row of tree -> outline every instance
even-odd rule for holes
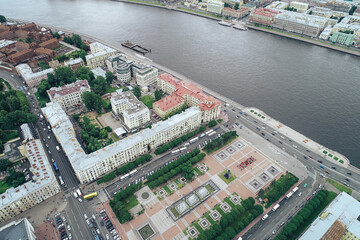
[[[292,236],[293,233],[303,225],[305,221],[307,221],[312,214],[318,210],[318,209],[326,199],[329,193],[327,190],[323,189],[318,192],[315,197],[310,200],[296,215],[282,230],[274,239],[277,240],[281,240],[294,239],[298,237],[296,236]]]
[[[206,144],[204,148],[202,149],[208,152],[212,152],[217,150],[219,149],[230,142],[230,141],[234,139],[238,136],[236,132],[237,131],[231,131],[225,133],[218,138]]]
[[[142,182],[138,182],[140,183],[134,184],[132,185],[114,195],[114,199],[110,200],[110,205],[121,224],[125,223],[129,221],[133,218],[129,212],[126,208],[126,204],[125,200],[135,193],[138,190],[142,187]]]
[[[147,185],[152,189],[163,184],[172,178],[179,174],[184,173],[184,177],[188,180],[192,180],[194,176],[194,170],[192,166],[197,163],[201,161],[206,155],[204,153],[200,153],[200,150],[196,149],[182,157],[179,158],[175,161],[169,164],[155,173],[147,177]]]
[[[203,126],[202,126],[198,128],[198,129],[188,133],[179,138],[175,139],[172,141],[157,148],[154,152],[155,155],[161,154],[173,148],[178,146],[184,142],[185,141],[200,133],[205,131],[207,129]]]
[[[60,63],[70,59],[75,59],[80,57],[84,62],[85,64],[86,62],[86,58],[87,52],[81,49],[82,50],[78,50],[71,53],[67,55],[64,55],[66,54],[56,56],[54,59],[59,61]]]
[[[117,169],[117,174],[119,175],[127,173],[139,166],[151,160],[152,156],[150,154],[147,154],[143,155],[133,161],[128,163]]]
[[[206,230],[200,234],[197,239],[200,240],[210,240],[214,239],[219,240],[230,240],[232,239],[249,224],[257,217],[263,213],[263,206],[259,205],[254,206],[255,201],[253,197],[249,197],[249,198],[242,201],[240,205],[235,205],[229,213],[225,213],[222,217],[219,224],[216,223]]]
[[[211,128],[217,125],[217,121],[213,120],[211,120],[210,122],[209,120],[208,127]]]
[[[270,206],[275,202],[288,191],[289,191],[292,186],[296,183],[297,183],[299,179],[291,173],[286,173],[288,174],[283,175],[277,180],[272,181],[270,185],[265,191],[261,189],[258,194],[258,195],[266,201],[266,209]]]
[[[66,36],[64,37],[63,41],[71,45],[74,45],[79,48],[85,51],[89,51],[89,47],[83,42],[81,37],[79,35],[75,34],[70,37]],[[55,33],[54,36],[58,38],[60,38],[60,35]]]

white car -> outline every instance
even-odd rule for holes
[[[80,198],[77,199],[79,200],[77,201],[82,202],[82,199]]]
[[[299,192],[298,196],[300,197],[302,194],[302,192]]]
[[[87,219],[88,218],[86,214],[84,214],[84,218]]]
[[[109,240],[110,239],[108,234],[106,234],[106,239]]]
[[[71,229],[70,225],[67,225],[67,230],[70,231]]]

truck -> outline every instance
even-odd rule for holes
[[[281,205],[277,204],[272,208],[273,209],[271,210],[275,212],[280,206]]]
[[[60,151],[60,147],[58,146],[56,146],[56,148],[59,152]]]
[[[298,191],[299,188],[297,187],[295,187],[292,192],[295,193],[297,191]]]
[[[73,193],[73,194],[75,198],[78,198],[78,195],[76,191]]]
[[[266,220],[268,218],[268,214],[265,214],[262,218],[262,220]]]
[[[77,189],[76,191],[79,197],[82,197],[82,194],[80,190],[81,189]]]

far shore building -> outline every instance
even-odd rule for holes
[[[298,11],[295,12],[302,13],[306,12],[308,8],[308,4],[307,3],[299,2],[294,2],[296,1],[290,3],[290,7],[294,8]]]
[[[116,54],[116,50],[98,42],[95,42],[90,44],[90,48],[91,54],[87,55],[86,57],[86,61],[89,68],[92,69],[100,67],[104,65],[105,65],[106,58],[110,56],[114,56]]]
[[[293,32],[304,35],[312,37],[316,37],[320,35],[320,34],[325,28],[332,19],[316,16],[299,13],[295,12],[285,11],[279,14],[274,17],[274,21],[272,25],[273,27],[281,29],[286,31]]]
[[[25,211],[42,202],[60,192],[60,187],[48,159],[40,139],[34,139],[27,142],[25,146],[26,148],[26,156],[28,159],[31,166],[29,169],[29,175],[31,175],[31,180],[15,188],[10,188],[4,193],[0,195],[0,222],[4,222]]]
[[[64,62],[64,65],[69,67],[74,71],[76,71],[79,66],[84,66],[84,62],[81,58],[77,58],[75,59],[71,59],[67,61]]]
[[[224,2],[213,0],[208,0],[207,3],[207,11],[213,13],[221,15],[222,13],[222,11],[224,7]]]
[[[145,104],[138,100],[134,94],[130,91],[123,92],[119,89],[117,92],[113,93],[110,100],[112,108],[113,113],[123,121],[128,131],[131,131],[137,128],[141,127],[145,127],[150,124],[150,113],[149,109],[145,105]]]
[[[142,87],[147,87],[152,84],[157,82],[158,70],[157,68],[137,62],[138,63],[133,63],[132,66],[133,76],[135,77],[137,85],[141,86]]]
[[[51,68],[47,69],[37,72],[33,72],[31,68],[28,64],[20,64],[15,67],[20,76],[21,76],[29,87],[35,87],[40,83],[42,79],[47,79],[47,74],[50,73],[54,73],[54,70]]]
[[[77,80],[76,82],[62,86],[58,87],[52,87],[51,89],[47,90],[47,93],[51,102],[55,102],[59,103],[64,110],[66,110],[81,103],[82,103],[82,97],[81,97],[84,92],[90,92],[91,90],[87,80]]]
[[[250,13],[250,22],[256,23],[268,26],[272,25],[273,21],[274,21],[274,17],[280,13],[280,11],[272,10],[274,9],[260,8],[256,8],[255,10]]]
[[[237,10],[229,8],[224,8],[222,14],[224,16],[226,16],[234,18],[242,18],[249,14],[251,10],[247,7],[241,7]]]
[[[65,112],[58,103],[47,103],[46,108],[42,108],[42,112],[52,128],[56,138],[62,147],[71,164],[76,176],[82,184],[91,182],[120,166],[136,159],[137,157],[150,151],[165,143],[183,135],[197,128],[201,125],[201,110],[197,107],[192,107],[187,109],[182,113],[175,116],[171,117],[165,121],[158,122],[152,125],[152,128],[147,128],[139,132],[89,154],[85,153],[80,144],[76,138],[72,124]]]
[[[198,106],[202,112],[202,121],[207,122],[212,120],[216,120],[219,116],[221,107],[221,102],[213,97],[204,93],[194,84],[186,81],[182,81],[167,73],[164,73],[158,76],[158,86],[161,90],[170,95],[162,99],[161,99],[153,104],[155,113],[163,118],[170,114],[170,113],[176,109],[180,108],[185,104],[178,97],[183,98],[188,106]],[[177,97],[174,97],[175,94]],[[177,103],[178,105],[174,104]]]
[[[36,240],[37,238],[35,234],[35,230],[31,223],[26,219],[28,218],[23,218],[23,219],[15,221],[13,221],[5,225],[0,228],[0,239],[5,240],[21,240]]]

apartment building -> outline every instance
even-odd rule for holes
[[[256,8],[255,10],[250,13],[250,22],[252,22],[269,26],[273,23],[274,19],[274,17],[280,13],[281,12],[276,10],[264,8]]]
[[[77,58],[75,59],[71,59],[67,61],[64,62],[64,65],[69,67],[74,71],[76,71],[79,66],[84,66],[84,62],[81,58]]]
[[[156,82],[157,82],[156,76],[157,78],[158,74],[158,69],[154,67],[137,62],[138,63],[133,63],[132,66],[133,76],[135,77],[137,85],[141,86],[142,87],[147,87],[152,84]]]
[[[228,16],[234,18],[242,18],[246,16],[246,15],[250,13],[250,8],[246,7],[241,7],[237,10],[229,8],[224,8],[222,14],[224,16]]]
[[[0,195],[0,222],[4,222],[51,197],[58,193],[60,191],[60,187],[54,174],[44,149],[39,139],[27,141],[25,146],[26,150],[26,156],[32,166],[29,170],[29,175],[31,175],[31,180],[15,188],[10,188],[4,193]]]
[[[87,55],[86,57],[86,61],[89,68],[92,69],[100,67],[104,65],[107,57],[116,55],[116,50],[100,43],[99,42],[95,42],[90,44],[90,48],[91,54]]]
[[[283,10],[289,6],[289,3],[287,2],[277,1],[275,1],[273,2],[266,7],[266,8],[275,9]]]
[[[317,16],[308,15],[300,13],[293,12],[285,11],[276,15],[273,22],[272,26],[286,31],[293,32],[301,34],[312,37],[317,37],[324,29],[327,25],[330,19],[325,18]]]
[[[81,183],[87,183],[92,181],[121,165],[133,160],[140,155],[144,154],[153,149],[200,126],[201,122],[201,110],[197,107],[191,107],[184,112],[168,119],[154,124],[151,129],[147,128],[137,133],[103,148],[90,154],[86,154],[81,147],[75,136],[72,125],[65,112],[63,111],[58,103],[48,103],[46,107],[42,109],[44,115],[49,122],[57,139],[61,145],[71,164],[77,177]]]
[[[220,113],[221,102],[213,97],[204,93],[197,87],[192,83],[182,81],[167,73],[164,73],[158,76],[158,86],[161,90],[170,95],[154,103],[154,111],[160,116],[165,116],[175,109],[180,108],[185,103],[189,106],[195,106],[199,107],[202,112],[202,121],[207,122],[211,120],[217,119]],[[180,97],[184,99],[184,102],[180,101],[178,97]],[[177,97],[171,97],[176,95]]]
[[[13,221],[5,225],[0,228],[0,239],[4,239],[3,240],[7,239],[12,240],[10,239],[18,240],[16,239],[36,240],[35,230],[31,223],[26,219],[28,218],[24,218],[22,219],[17,221]]]
[[[47,90],[47,93],[51,102],[55,102],[59,103],[61,107],[65,110],[66,110],[81,103],[82,103],[82,97],[81,97],[84,92],[90,92],[91,90],[87,80],[78,80],[76,82],[62,86],[58,87],[52,87],[51,89]]]
[[[308,8],[308,4],[307,3],[299,2],[294,2],[296,1],[290,3],[290,7],[294,8],[296,9],[298,13],[302,13],[306,12]]]
[[[129,59],[126,55],[122,54],[118,54],[118,55],[107,57],[106,62],[107,67],[109,71],[113,72],[116,75],[117,79],[123,82],[127,82],[131,81],[132,75],[132,68],[133,60]]]
[[[150,112],[148,108],[140,101],[136,97],[131,91],[122,92],[121,90],[116,91],[118,92],[113,93],[110,100],[112,108],[113,113],[119,117],[123,121],[126,126],[127,130],[130,131],[136,128],[150,124]]]
[[[343,33],[351,32],[354,36],[354,41],[358,41],[360,38],[360,16],[348,15],[343,18],[343,20],[339,23],[335,24],[332,30],[332,33],[339,32],[345,32]]]
[[[215,13],[221,15],[222,13],[222,11],[224,7],[224,3],[220,1],[212,0],[208,0],[207,3],[207,11],[210,12]]]
[[[28,64],[20,64],[15,67],[20,76],[23,78],[26,83],[30,88],[35,87],[40,83],[42,79],[47,79],[47,74],[50,73],[54,73],[54,70],[51,68],[37,72],[33,72],[31,68]]]

